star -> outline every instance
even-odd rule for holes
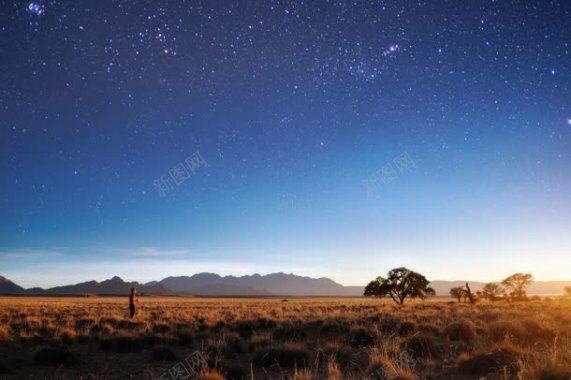
[[[28,4],[27,9],[28,12],[33,14],[37,16],[41,16],[43,15],[45,11],[43,6],[39,4],[32,2]]]

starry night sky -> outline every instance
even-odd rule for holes
[[[571,278],[571,5],[568,1],[317,1],[269,0],[219,1],[38,0],[1,2],[0,11],[0,273],[23,286],[50,286],[119,275],[129,280],[145,281],[206,271],[235,275],[281,271],[313,276],[327,276],[346,285],[362,284],[396,266],[405,265],[433,279],[499,280],[516,271],[530,271],[540,280]],[[168,183],[168,191],[162,191],[156,183]]]

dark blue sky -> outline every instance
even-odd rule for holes
[[[327,276],[345,284],[362,284],[400,264],[423,273],[430,279],[462,279],[497,280],[517,271],[530,271],[539,279],[568,279],[571,262],[571,3],[564,1],[259,1],[94,1],[41,0],[3,2],[0,11],[0,273],[25,286],[43,286],[118,276],[141,281],[205,271],[236,275],[282,271],[314,276]],[[162,195],[154,182],[160,179],[170,187]]]

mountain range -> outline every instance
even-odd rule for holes
[[[136,287],[139,294],[160,295],[226,296],[359,296],[363,294],[364,286],[344,286],[328,278],[312,278],[279,272],[266,275],[255,274],[237,277],[233,276],[223,276],[213,273],[199,273],[192,276],[186,276],[168,277],[161,280],[146,283],[128,282],[116,276],[110,279],[99,282],[95,281],[89,281],[72,285],[60,286],[46,289],[38,288],[25,289],[0,275],[0,294],[59,295],[91,294],[106,295],[123,295],[128,294],[131,288]],[[538,281],[531,284],[528,288],[528,294],[562,294],[564,287],[571,286],[571,281],[556,281],[542,282]],[[464,285],[466,281],[433,281],[429,285],[434,288],[437,296],[448,296],[450,288]],[[470,281],[470,288],[475,292],[481,290],[486,283]]]

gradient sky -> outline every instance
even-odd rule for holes
[[[0,9],[0,274],[23,286],[53,286],[119,275],[127,280],[147,281],[205,271],[237,275],[282,271],[311,276],[326,276],[346,285],[361,285],[397,266],[406,266],[433,279],[499,280],[518,271],[532,272],[538,280],[571,279],[571,4],[567,1],[306,1],[280,0],[210,1],[101,1],[39,0],[4,2]],[[203,159],[184,181],[169,174],[197,152]],[[161,178],[172,186],[162,195],[154,182]]]

